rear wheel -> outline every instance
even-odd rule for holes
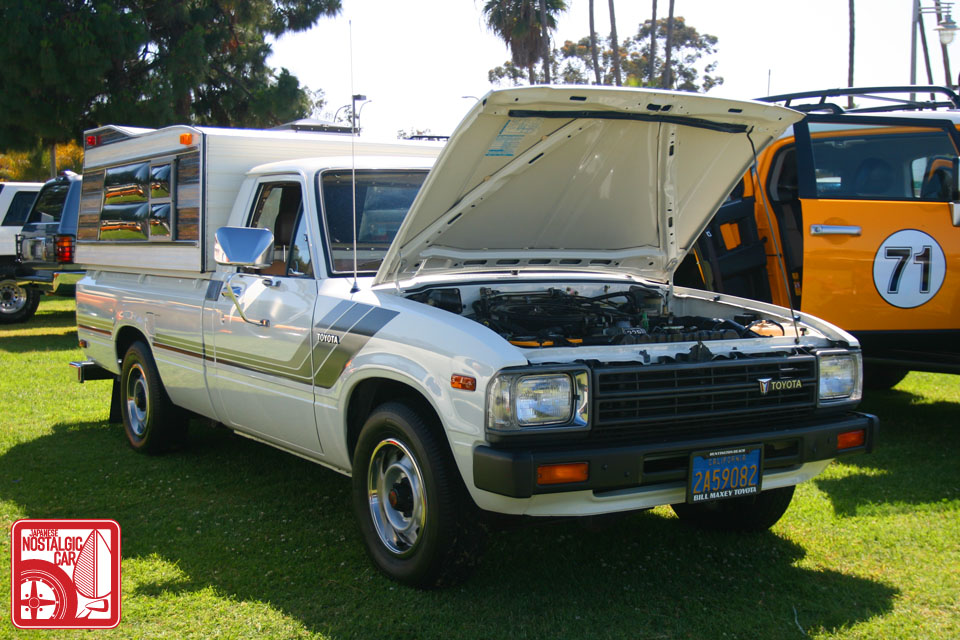
[[[673,510],[681,520],[703,528],[728,531],[762,531],[770,528],[782,517],[788,508],[795,490],[794,485],[765,491],[753,496],[748,496],[698,504],[683,503],[671,505]]]
[[[6,324],[24,322],[34,315],[39,304],[41,292],[33,287],[22,287],[14,279],[2,279],[0,283],[0,324]]]
[[[909,373],[908,369],[902,367],[871,364],[865,364],[863,372],[864,376],[864,387],[871,390],[888,390],[892,388],[897,384]]]
[[[379,569],[394,580],[416,587],[429,588],[454,584],[464,579],[479,560],[486,534],[473,517],[473,505],[463,486],[454,462],[445,444],[419,413],[406,404],[393,402],[382,405],[373,411],[362,429],[354,455],[353,472],[353,502],[361,533],[369,555]]]
[[[186,433],[186,416],[170,400],[163,386],[149,347],[141,341],[136,341],[128,349],[123,360],[120,381],[120,410],[125,431],[132,448],[147,453],[156,453],[182,443]]]

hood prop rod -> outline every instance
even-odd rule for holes
[[[766,215],[770,236],[773,241],[779,268],[785,289],[787,303],[795,333],[794,342],[799,345],[800,330],[797,323],[798,317],[794,309],[785,262],[778,238],[778,233],[774,233],[772,222],[771,210],[765,192],[761,187],[758,170],[757,150],[748,130],[746,136],[750,144],[753,156],[753,162],[751,166],[751,172],[754,182],[754,192],[759,194]]]

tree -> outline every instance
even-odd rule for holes
[[[686,24],[683,17],[675,17],[673,21],[673,52],[670,65],[676,89],[687,91],[705,91],[723,83],[723,78],[714,74],[717,66],[717,61],[705,62],[705,58],[716,54],[717,37],[707,34],[701,34],[693,27]],[[651,59],[655,68],[665,68],[665,61],[650,53],[661,49],[661,42],[666,39],[667,19],[662,19],[655,22],[648,20],[640,25],[636,34],[622,42],[620,49],[620,57],[625,78],[622,83],[631,86],[643,86],[651,76]],[[589,38],[585,37],[576,42],[566,41],[557,53],[559,74],[565,83],[588,84],[595,70],[589,50]],[[614,56],[611,46],[600,53],[600,68],[603,84],[615,85]],[[505,74],[501,79],[509,79],[509,74]]]
[[[674,0],[669,0],[669,4],[665,48],[665,60],[663,70],[663,77],[661,83],[662,88],[671,89],[673,84],[672,65],[671,57],[673,52],[674,7]]]
[[[43,146],[38,142],[32,149],[25,151],[13,151],[0,154],[0,180],[7,181],[43,181],[52,175],[57,175],[60,171],[70,170],[81,174],[83,163],[83,149],[75,140],[70,142],[56,145],[56,165],[52,170],[49,164],[49,154],[44,152]]]
[[[0,10],[7,34],[0,42],[0,68],[5,69],[3,89],[0,93],[0,149],[30,149],[39,138],[46,144],[78,138],[83,129],[109,122],[156,127],[178,122],[230,126],[267,126],[302,117],[312,109],[311,96],[285,68],[277,72],[265,64],[271,49],[265,37],[308,29],[323,15],[335,15],[340,9],[340,0],[192,0],[185,2],[174,0],[7,0]]]
[[[650,49],[649,60],[656,61],[656,29],[650,29]],[[651,87],[655,84],[656,64],[649,64],[649,83]],[[657,0],[652,0],[652,20],[651,24],[657,24]]]
[[[599,63],[599,58],[595,26],[594,13],[594,0],[589,0],[589,31],[591,58],[595,75],[595,84],[601,84],[601,77]]]
[[[849,33],[848,56],[848,87],[853,87],[854,79],[854,57],[855,23],[855,13],[854,0],[849,0]],[[848,108],[853,108],[853,96],[848,96]],[[948,75],[948,83],[949,81],[949,73]]]
[[[621,53],[619,49],[619,43],[616,26],[614,0],[609,0],[609,10],[611,29],[610,41],[612,49],[612,57],[614,78],[617,86],[622,86],[621,63]]]
[[[546,29],[542,28],[540,16],[535,0],[487,0],[482,10],[488,27],[507,45],[511,53],[512,67],[526,69],[530,84],[534,84],[537,77],[534,66],[543,58],[544,44],[543,39],[548,30],[556,30],[556,17],[567,8],[565,0],[545,0]]]

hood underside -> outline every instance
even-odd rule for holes
[[[613,271],[666,281],[758,152],[803,116],[795,111],[763,103],[712,98],[690,93],[578,87],[530,87],[491,92],[466,116],[445,147],[405,219],[377,275],[377,283],[448,272],[523,270],[590,270]]]

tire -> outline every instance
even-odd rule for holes
[[[33,287],[20,287],[15,279],[0,279],[0,324],[7,324],[24,322],[34,315],[38,307],[41,295],[40,291]]]
[[[909,372],[908,368],[893,366],[888,366],[873,364],[865,364],[863,372],[864,378],[864,388],[871,390],[887,390],[891,389],[903,379]]]
[[[765,491],[753,496],[734,498],[701,504],[682,503],[670,505],[680,520],[702,528],[726,531],[756,532],[768,529],[778,522],[787,510],[795,490],[794,485]]]
[[[141,341],[136,341],[128,349],[123,359],[120,381],[120,408],[123,425],[130,444],[135,450],[153,454],[181,445],[185,439],[187,422],[184,413],[171,402],[163,386],[149,347]]]
[[[19,564],[14,596],[17,602],[14,607],[20,607],[19,616],[33,621],[42,609],[37,607],[53,606],[53,611],[43,611],[46,619],[53,620],[71,619],[75,617],[77,608],[77,594],[72,580],[63,570],[48,561],[36,559],[28,559]],[[25,617],[25,609],[31,613]]]
[[[447,446],[419,413],[406,404],[391,401],[376,408],[368,418],[360,433],[353,460],[353,503],[361,534],[370,558],[385,575],[401,583],[420,588],[431,588],[455,584],[465,579],[479,560],[486,536],[475,514],[476,510],[460,479],[458,471]]]

